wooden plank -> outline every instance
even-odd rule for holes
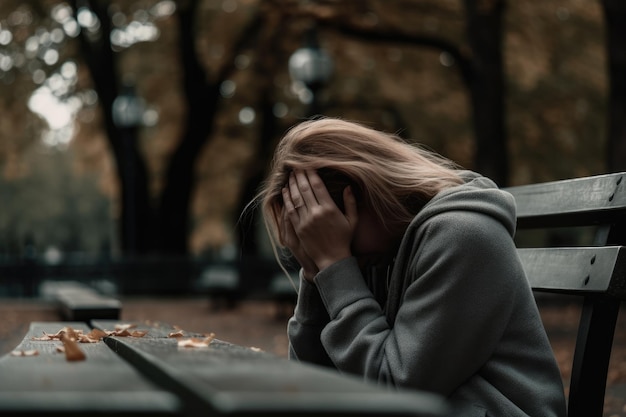
[[[616,220],[623,222],[626,214],[626,172],[588,177],[504,188],[514,196],[517,204],[518,228],[571,226],[581,224],[595,224],[609,222]]]
[[[83,321],[87,322],[93,319],[109,319],[114,320],[119,319],[121,312],[121,302],[114,298],[102,295],[94,289],[87,285],[76,281],[53,281],[47,283],[42,290],[42,295],[47,298],[51,298],[57,301],[59,305],[60,311],[64,319],[70,321]]]
[[[353,416],[357,415],[374,416],[445,416],[456,415],[445,400],[435,395],[411,391],[402,393],[390,391],[328,369],[302,364],[252,349],[234,345],[215,339],[207,347],[191,348],[178,347],[177,339],[167,337],[172,328],[166,325],[150,326],[140,324],[138,328],[149,332],[144,338],[107,338],[106,342],[118,353],[155,381],[160,381],[163,385],[183,398],[189,414],[196,415],[214,413],[221,415],[299,415],[316,416],[320,415]],[[94,326],[103,329],[111,329],[115,322],[95,321]]]
[[[518,250],[525,271],[533,289],[541,291],[576,293],[581,295],[598,293],[602,293],[622,299],[626,299],[626,248],[622,246],[608,246],[606,247],[565,248],[524,248]]]
[[[84,361],[67,362],[65,354],[57,352],[57,346],[62,345],[61,341],[36,341],[31,338],[43,336],[43,332],[54,334],[67,325],[88,334],[90,329],[83,323],[75,322],[36,322],[31,324],[29,331],[15,351],[29,351],[35,349],[39,352],[37,356],[15,356],[8,354],[0,358],[0,414],[21,415],[62,414],[87,415],[94,412],[100,415],[113,416],[137,414],[158,415],[177,415],[181,405],[176,397],[151,383],[103,343],[84,343],[79,345],[87,357]]]

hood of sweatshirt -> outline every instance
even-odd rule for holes
[[[499,189],[493,181],[476,173],[469,171],[460,171],[459,173],[464,182],[457,186],[451,187],[439,193],[428,202],[414,218],[408,227],[403,237],[396,255],[391,279],[388,282],[389,288],[385,295],[391,294],[386,303],[386,313],[390,324],[394,322],[405,289],[412,282],[402,277],[406,277],[404,272],[416,247],[415,235],[419,233],[419,229],[430,219],[446,212],[476,212],[489,216],[502,224],[509,235],[514,236],[516,225],[516,207],[514,197],[509,193]]]
[[[460,171],[460,176],[466,183],[444,190],[431,199],[416,216],[407,229],[409,233],[414,229],[418,227],[430,218],[444,212],[453,211],[473,211],[487,215],[501,222],[512,237],[514,236],[516,225],[516,207],[514,197],[509,193],[499,189],[493,181],[474,172],[468,171]]]

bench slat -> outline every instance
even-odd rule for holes
[[[323,415],[448,416],[453,415],[446,402],[438,396],[414,392],[402,394],[385,390],[355,378],[341,375],[337,372],[292,361],[262,352],[216,340],[211,341],[210,346],[201,348],[178,348],[176,339],[166,337],[173,329],[141,325],[137,328],[148,330],[148,334],[142,338],[124,338],[110,337],[105,340],[112,348],[153,380],[163,381],[165,387],[180,395],[192,415],[212,412],[222,415],[294,415],[305,414],[309,416]],[[92,325],[104,329],[111,328],[115,323],[96,320]]]
[[[575,226],[585,224],[591,224],[606,223],[626,215],[626,172],[588,177],[504,188],[515,197],[517,208],[518,224],[519,228],[540,227]]]
[[[88,333],[90,329],[82,322],[34,322],[23,340],[16,350],[23,351],[35,349],[40,353],[36,356],[15,356],[8,354],[0,358],[0,414],[39,415],[41,411],[59,413],[113,415],[118,416],[122,413],[140,412],[152,415],[177,415],[180,407],[177,399],[148,381],[121,358],[111,351],[105,343],[81,343],[80,346],[87,358],[83,361],[68,362],[63,354],[56,351],[56,347],[63,344],[59,341],[36,341],[31,338],[43,336],[43,332],[54,334],[66,326]]]
[[[618,246],[607,246],[605,247],[566,248],[523,248],[518,250],[525,271],[533,289],[540,291],[576,293],[580,295],[602,293],[622,299],[626,297],[626,277],[624,273],[626,269],[626,248]]]

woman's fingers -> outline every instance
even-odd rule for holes
[[[306,206],[306,202],[302,194],[299,183],[297,177],[297,173],[291,172],[289,179],[289,184],[288,191],[291,203],[296,210]],[[307,181],[305,176],[304,181]],[[304,180],[300,179],[301,183]]]
[[[350,246],[357,218],[356,202],[350,190],[345,190],[344,199],[348,203],[345,215],[336,205],[319,175],[313,170],[294,170],[289,177],[287,186],[282,190],[285,212],[282,238],[287,242],[291,242],[290,248],[303,267],[309,264],[308,271],[318,271],[339,260],[351,256]]]
[[[298,219],[299,217],[291,199],[288,188],[284,187],[282,191],[283,197],[284,209],[279,230],[279,235],[280,243],[289,249],[296,260],[303,269],[305,279],[312,281],[319,270],[314,262],[304,250],[295,230],[292,219]]]
[[[280,229],[280,236],[281,244],[290,247],[294,244],[294,239],[297,239],[295,230],[289,219],[289,212],[294,211],[293,204],[289,198],[289,191],[285,187],[283,190],[283,199],[285,206],[285,210],[283,211],[282,222]]]
[[[317,204],[322,205],[329,205],[336,206],[330,195],[326,186],[321,178],[318,173],[314,170],[307,170],[306,173],[311,194],[313,195]]]
[[[295,208],[305,207],[309,209],[319,205],[325,205],[334,203],[324,183],[315,170],[295,170],[290,177],[290,194]]]
[[[284,203],[285,211],[288,213],[294,209],[294,204],[292,200],[291,195],[290,189],[286,186],[282,188],[283,205]]]

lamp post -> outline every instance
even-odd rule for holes
[[[113,121],[118,128],[137,128],[142,125],[143,117],[145,110],[145,103],[143,99],[137,95],[133,84],[128,83],[123,86],[120,94],[113,100],[112,109]]]
[[[315,116],[320,112],[317,94],[321,88],[328,80],[332,74],[333,68],[333,61],[328,53],[320,47],[315,28],[311,28],[306,32],[304,45],[293,53],[288,62],[289,73],[293,81],[303,84],[309,92],[308,96],[300,93],[300,100],[304,102],[308,102],[310,115]]]
[[[112,111],[113,121],[120,134],[122,145],[122,185],[122,219],[121,223],[122,233],[122,249],[125,255],[135,255],[138,249],[137,226],[138,214],[136,196],[137,190],[136,161],[137,155],[136,142],[138,129],[142,124],[145,107],[144,100],[138,96],[133,84],[125,84],[120,93],[112,103]]]

